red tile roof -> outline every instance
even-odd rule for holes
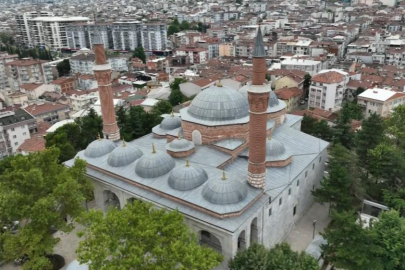
[[[314,75],[311,80],[311,81],[320,83],[324,83],[329,84],[341,82],[344,80],[344,76],[341,74],[337,72],[333,71],[329,71],[329,72],[322,73]]]

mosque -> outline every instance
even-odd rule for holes
[[[270,248],[283,240],[313,202],[311,191],[318,187],[323,176],[328,143],[324,141],[300,132],[302,117],[286,114],[286,104],[278,99],[265,80],[266,66],[262,34],[259,26],[254,49],[252,83],[238,90],[224,87],[220,81],[196,96],[189,107],[181,109],[180,116],[171,115],[167,117],[147,135],[127,143],[120,139],[119,130],[116,122],[111,89],[111,68],[106,61],[102,43],[96,35],[94,46],[96,61],[94,72],[99,84],[103,121],[103,137],[96,140],[75,156],[87,161],[87,176],[93,180],[96,206],[105,211],[112,206],[121,208],[135,200],[141,200],[169,210],[178,209],[184,216],[185,222],[197,236],[200,244],[209,246],[224,255],[224,262],[217,269],[227,269],[227,262],[240,250],[246,249],[255,241]],[[66,166],[72,166],[74,159],[66,162]]]

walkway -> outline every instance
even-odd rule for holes
[[[301,219],[296,225],[294,229],[289,233],[285,240],[290,245],[292,250],[297,251],[304,251],[311,242],[313,235],[313,221],[316,220],[315,235],[316,235],[323,231],[325,227],[329,224],[330,220],[329,213],[329,205],[321,205],[315,202],[308,210]]]

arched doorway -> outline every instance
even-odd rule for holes
[[[204,230],[199,232],[199,244],[202,245],[209,247],[222,254],[222,247],[220,242],[218,238],[209,232]]]
[[[195,145],[201,145],[202,143],[202,138],[201,134],[198,130],[194,130],[192,133],[192,140]]]
[[[116,194],[109,190],[105,190],[103,194],[104,202],[104,210],[105,212],[112,208],[116,208],[120,210],[121,208],[119,200]]]
[[[238,238],[238,251],[242,251],[246,249],[246,235],[245,230],[241,232]]]
[[[251,224],[250,231],[250,244],[257,242],[258,242],[258,231],[257,222],[257,218],[258,217],[254,218]]]

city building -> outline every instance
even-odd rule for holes
[[[17,153],[20,146],[26,139],[30,138],[30,133],[36,133],[36,122],[33,116],[28,113],[24,109],[19,109],[14,111],[6,111],[0,112],[0,159],[13,154]]]
[[[311,78],[311,83],[309,93],[308,108],[319,108],[324,110],[333,111],[339,110],[341,106],[343,100],[344,92],[346,88],[346,77],[343,72],[331,71],[328,71],[317,74]]]
[[[90,53],[88,54],[82,54],[75,56],[71,57],[69,60],[71,68],[71,74],[75,75],[76,73],[85,74],[93,74],[93,69],[95,58],[95,54]],[[107,55],[107,62],[112,66],[112,70],[121,72],[128,71],[127,57],[119,55]]]
[[[69,118],[69,114],[70,110],[69,106],[64,104],[53,102],[38,102],[25,107],[24,109],[33,116],[36,118],[37,123],[46,122],[53,124],[59,121],[64,120]]]
[[[101,40],[102,40],[105,47],[109,49],[114,49],[112,25],[108,23],[99,23],[95,24],[85,23],[78,23],[76,24],[70,24],[66,25],[66,31],[68,46],[67,48],[72,49],[79,50],[83,48],[92,48],[94,34],[96,30],[100,33]]]
[[[166,24],[160,23],[150,23],[146,24],[141,25],[141,37],[142,43],[141,43],[143,47],[146,51],[161,51],[166,50],[167,37],[167,33]]]
[[[30,12],[26,12],[19,14],[18,13],[15,17],[17,32],[17,34],[16,39],[21,46],[26,47],[32,47],[31,34],[29,27],[29,20],[38,17],[50,17],[54,16],[53,12],[47,11],[32,11]]]
[[[322,62],[318,61],[304,59],[300,59],[292,58],[291,59],[287,59],[282,61],[281,64],[281,69],[300,70],[310,74],[312,76],[313,76],[318,73],[322,70]]]
[[[383,117],[389,117],[395,107],[405,104],[405,93],[393,91],[389,89],[371,88],[358,95],[358,104],[364,108],[364,112],[365,118],[367,118],[374,113]]]
[[[37,47],[50,48],[57,49],[68,48],[68,41],[66,29],[66,26],[71,23],[84,23],[89,21],[89,18],[85,17],[59,17],[52,16],[48,17],[38,17],[30,19],[28,21],[30,40],[30,47]]]
[[[311,191],[319,187],[323,175],[328,143],[300,131],[302,117],[286,114],[286,104],[279,100],[266,81],[266,57],[260,29],[256,39],[253,55],[253,77],[251,87],[237,90],[222,85],[220,81],[201,92],[191,101],[190,106],[180,109],[180,117],[172,114],[164,118],[162,122],[152,129],[152,133],[129,142],[114,142],[116,138],[106,137],[95,140],[84,150],[79,152],[75,158],[64,163],[69,167],[73,166],[76,157],[86,161],[87,167],[86,174],[93,182],[96,207],[105,211],[111,207],[123,208],[126,204],[138,200],[149,202],[160,208],[178,211],[184,215],[184,222],[197,237],[200,244],[213,248],[225,257],[218,269],[228,269],[228,262],[237,252],[245,249],[255,242],[271,247],[283,241],[313,202]],[[115,126],[104,114],[114,116],[112,96],[106,95],[103,103],[103,91],[107,89],[100,89],[100,94],[104,125]],[[96,71],[109,72],[108,68],[101,68],[105,65],[104,50],[101,45],[96,53],[99,65],[95,65]],[[99,85],[109,85],[108,76],[102,76],[95,72]]]
[[[135,50],[138,46],[142,45],[141,30],[141,23],[138,21],[120,21],[118,22],[113,22],[112,26],[113,46],[114,50],[121,51],[131,51]]]
[[[51,66],[45,64],[48,62],[44,60],[30,59],[27,58],[13,61],[5,64],[5,69],[6,75],[8,79],[11,90],[18,90],[20,85],[24,84],[33,83],[45,83],[53,80],[53,74],[52,76]]]
[[[0,54],[0,89],[5,89],[10,87],[8,78],[7,77],[5,64],[11,62],[12,62],[18,59],[18,55],[17,54],[13,55],[9,55],[6,53],[4,54]]]

